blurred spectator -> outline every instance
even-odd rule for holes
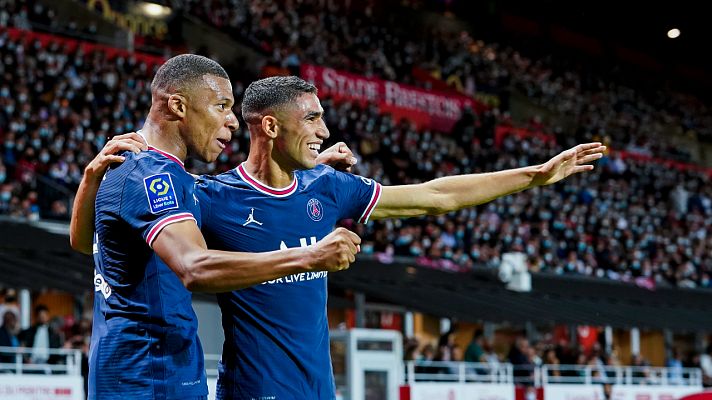
[[[35,307],[35,324],[31,327],[21,333],[21,341],[24,347],[30,347],[32,350],[29,360],[31,363],[38,364],[48,363],[53,364],[59,362],[60,357],[56,355],[50,355],[49,349],[58,349],[62,345],[60,336],[50,325],[50,315],[47,307],[43,305],[39,305]]]
[[[679,385],[683,383],[683,369],[682,358],[680,350],[676,347],[674,347],[671,353],[671,357],[667,360],[665,365],[668,369],[668,380],[669,384],[674,385]]]
[[[700,357],[700,368],[702,369],[703,377],[703,384],[708,387],[712,385],[712,344],[707,346],[706,350]]]
[[[2,326],[0,326],[0,347],[19,347],[19,341],[17,335],[19,333],[19,329],[17,317],[12,311],[6,311],[2,314]],[[15,357],[12,353],[0,352],[0,363],[12,363],[15,361]]]
[[[486,362],[485,355],[483,347],[484,340],[484,336],[482,330],[476,329],[473,335],[472,340],[466,349],[464,357],[464,361],[469,362],[474,362],[478,363],[482,362]]]

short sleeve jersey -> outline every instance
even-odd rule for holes
[[[200,208],[194,192],[195,178],[185,171],[182,162],[170,154],[151,148],[139,154],[125,153],[125,162],[113,165],[106,174],[97,193],[96,204],[94,252],[95,268],[94,284],[95,293],[93,329],[90,357],[89,399],[169,399],[202,398],[208,394],[202,349],[197,334],[197,319],[191,305],[192,297],[179,278],[152,250],[152,244],[163,228],[173,223],[189,220],[200,222]]]

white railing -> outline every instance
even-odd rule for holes
[[[80,350],[72,349],[47,349],[46,354],[52,358],[56,358],[57,362],[52,364],[46,363],[32,363],[31,358],[34,349],[26,347],[0,347],[0,374],[42,374],[65,375],[81,376],[81,359],[82,355]]]
[[[697,368],[683,368],[679,370],[658,367],[610,366],[550,365],[543,365],[541,374],[543,383],[592,384],[608,383],[620,385],[655,385],[678,386],[702,386],[702,371]]]
[[[419,361],[409,361],[405,363],[405,379],[408,384],[412,384],[416,382],[432,381],[445,382],[457,382],[464,383],[468,382],[479,383],[513,383],[513,373],[511,364],[502,364],[495,366],[485,363],[451,362]]]
[[[610,383],[618,385],[691,386],[702,387],[702,371],[697,368],[685,368],[678,370],[668,368],[654,367],[567,365],[556,365],[526,366],[504,363],[494,366],[484,363],[417,361],[416,361],[405,361],[404,366],[404,383],[411,384],[418,382],[509,383],[542,386],[549,384],[595,384]]]

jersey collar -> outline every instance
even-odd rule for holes
[[[275,197],[286,197],[294,193],[298,187],[296,174],[294,174],[294,178],[291,184],[284,188],[274,188],[263,184],[249,174],[242,163],[235,169],[240,178],[255,189],[262,193]]]
[[[161,150],[149,145],[144,135],[143,134],[142,130],[135,132],[141,137],[148,147],[149,152],[150,151],[154,151],[177,163],[184,169],[185,169],[184,162],[174,155],[168,152]]]
[[[184,163],[179,158],[172,154],[156,148],[151,146],[148,146],[148,150],[156,152],[177,163],[184,169],[185,169]]]

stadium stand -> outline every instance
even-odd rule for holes
[[[263,53],[268,61],[265,71],[300,74],[304,65],[315,64],[372,77],[474,97],[488,95],[499,100],[478,113],[466,113],[449,133],[427,128],[380,111],[376,105],[325,97],[322,101],[333,140],[345,140],[360,159],[355,172],[387,184],[413,183],[449,174],[491,171],[541,162],[577,140],[603,140],[613,149],[591,175],[498,200],[488,205],[443,216],[348,226],[363,237],[364,264],[357,271],[332,276],[329,283],[340,293],[355,291],[402,306],[466,320],[474,308],[482,320],[500,320],[502,304],[511,306],[506,320],[523,324],[532,319],[560,323],[704,331],[709,327],[707,293],[677,289],[712,288],[712,190],[708,185],[711,174],[697,145],[712,140],[710,113],[705,102],[690,94],[650,92],[589,71],[566,70],[557,55],[536,59],[508,45],[480,42],[466,33],[394,28],[374,3],[345,6],[338,1],[319,8],[316,1],[295,2],[222,0],[209,2],[181,1],[182,9]],[[12,218],[12,231],[25,238],[38,234],[18,221],[68,220],[73,194],[85,165],[112,135],[138,129],[150,101],[147,86],[160,57],[133,54],[62,37],[31,32],[34,23],[52,26],[54,12],[40,3],[5,0],[0,17],[0,215]],[[656,369],[640,355],[629,356],[597,344],[588,349],[557,342],[550,333],[533,340],[487,338],[476,344],[478,357],[468,358],[468,349],[445,336],[436,341],[407,338],[404,347],[408,380],[475,380],[500,370],[517,383],[542,385],[543,380],[583,379],[600,384],[622,378],[641,385],[689,381],[712,384],[710,350],[671,353],[665,369]],[[13,285],[36,287],[37,281],[81,296],[89,271],[78,271],[86,259],[64,254],[55,237],[36,237],[49,244],[48,253],[27,261],[30,250],[18,241],[1,249],[4,282],[15,280]],[[500,265],[503,253],[524,252],[538,292],[518,295],[505,290],[492,274]],[[193,164],[192,172],[221,172],[244,160],[249,138],[242,128],[214,165]],[[87,351],[88,319],[55,322],[65,348]],[[77,375],[78,352],[64,351],[66,370]],[[518,113],[511,101],[526,96],[529,108],[545,115]],[[241,96],[245,82],[233,81],[236,99]],[[433,269],[468,273],[471,281]],[[653,288],[658,300],[647,303]],[[417,300],[424,290],[433,298]],[[0,369],[13,368],[8,358]],[[411,264],[419,267],[414,281]],[[601,318],[603,308],[615,309]],[[626,363],[635,368],[620,373]],[[482,362],[468,366],[457,361]],[[388,270],[378,269],[396,261]]]

